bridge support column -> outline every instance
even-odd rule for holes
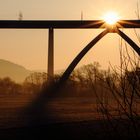
[[[48,80],[50,83],[53,79],[54,75],[54,29],[53,28],[49,28],[48,41],[48,68],[47,73],[48,71]]]

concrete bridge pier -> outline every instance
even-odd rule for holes
[[[48,71],[47,69],[48,77],[48,81],[51,82],[53,80],[54,76],[54,29],[53,28],[49,28],[48,35]]]

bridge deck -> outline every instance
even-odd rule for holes
[[[106,25],[105,21],[101,20],[0,20],[0,28],[9,28],[26,29],[42,29],[49,28],[66,29],[77,29],[96,28],[106,28],[105,23]],[[119,20],[116,25],[120,28],[140,28],[140,20]]]

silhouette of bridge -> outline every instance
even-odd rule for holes
[[[117,24],[112,25],[108,25],[105,21],[101,20],[0,20],[0,28],[4,28],[9,29],[13,28],[14,29],[47,29],[49,30],[48,43],[48,80],[50,80],[53,78],[54,74],[54,29],[91,29],[89,28],[96,29],[105,29],[105,30],[95,37],[75,58],[68,67],[64,73],[61,78],[61,81],[63,81],[67,80],[69,76],[79,62],[90,49],[100,40],[108,33],[116,33],[122,37],[137,53],[140,57],[140,49],[138,45],[133,41],[125,34],[119,29],[124,28],[140,28],[140,20],[121,20],[116,23]]]

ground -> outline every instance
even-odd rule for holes
[[[97,103],[95,99],[91,98],[56,98],[47,102],[45,106],[45,110],[43,115],[45,117],[38,119],[37,114],[28,114],[24,109],[32,105],[33,97],[28,95],[20,95],[18,96],[1,96],[0,99],[0,139],[15,139],[40,138],[45,139],[43,138],[50,139],[78,139],[113,139],[128,138],[135,137],[135,135],[129,124],[128,120],[124,119],[115,118],[110,120],[109,121],[102,116],[102,114],[97,111]],[[40,114],[39,117],[43,117]]]

